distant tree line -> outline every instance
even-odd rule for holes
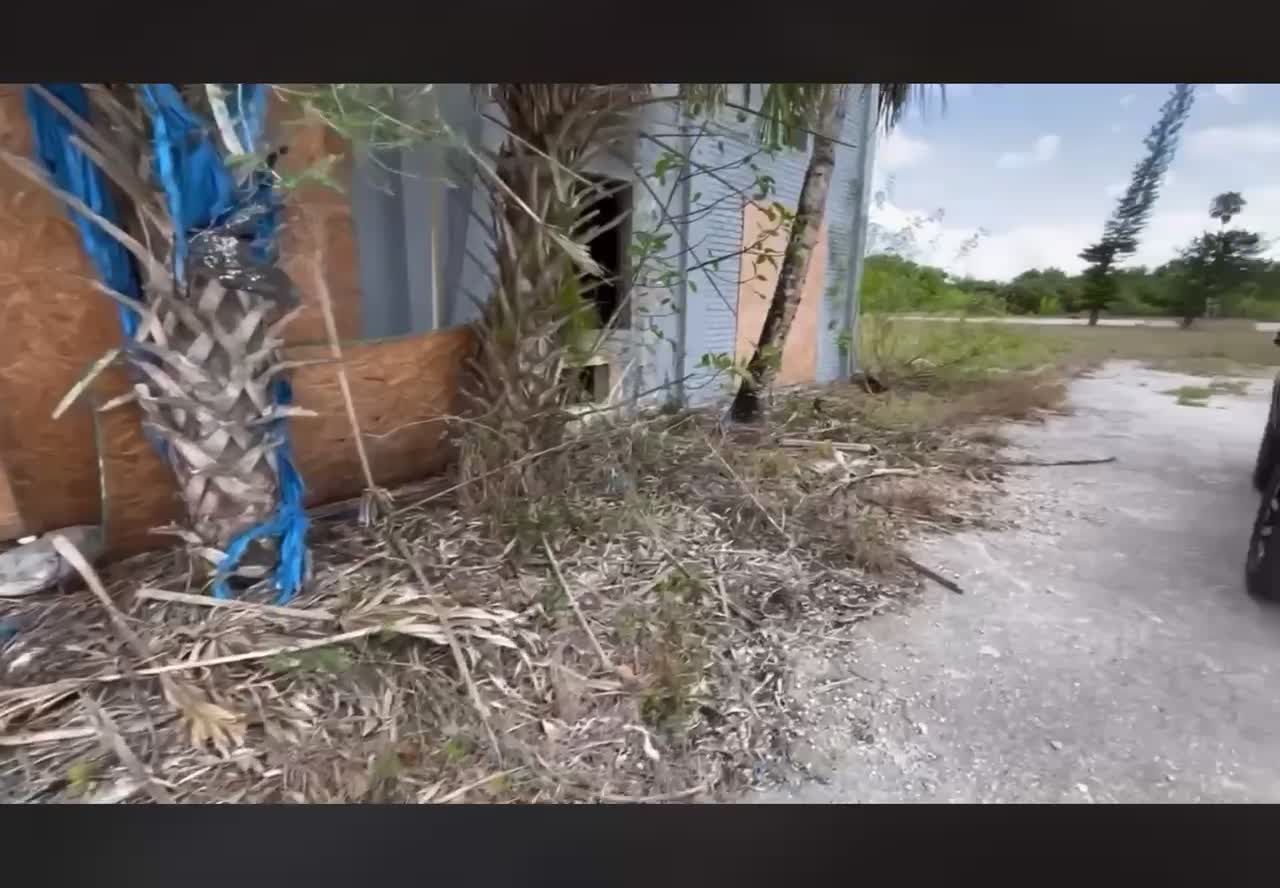
[[[1280,320],[1280,263],[1261,258],[1269,243],[1260,233],[1230,225],[1248,204],[1239,192],[1227,192],[1212,199],[1209,216],[1219,224],[1190,240],[1174,259],[1152,269],[1144,266],[1110,268],[1106,295],[1100,294],[1095,271],[1071,275],[1057,268],[1029,269],[1008,282],[949,276],[945,271],[895,255],[876,255],[867,259],[862,290],[863,311],[882,313],[924,312],[942,313],[1088,316],[1094,309],[1118,316],[1172,316],[1188,326],[1203,316]]]

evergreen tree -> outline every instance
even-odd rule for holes
[[[1089,309],[1089,324],[1095,325],[1101,312],[1114,297],[1116,288],[1115,269],[1119,262],[1136,252],[1139,235],[1149,219],[1161,183],[1176,150],[1178,134],[1189,114],[1194,98],[1195,84],[1177,84],[1161,109],[1160,116],[1144,141],[1148,153],[1134,168],[1130,183],[1105,226],[1102,238],[1081,252],[1079,257],[1089,263],[1084,273],[1084,306]]]
[[[1255,268],[1267,245],[1258,233],[1240,229],[1227,229],[1226,224],[1243,210],[1246,202],[1238,192],[1227,192],[1214,197],[1210,207],[1210,216],[1221,223],[1218,232],[1208,231],[1193,240],[1181,253],[1182,265],[1185,271],[1179,291],[1178,313],[1184,327],[1189,327],[1196,318],[1204,314],[1211,303],[1218,304],[1231,289],[1240,285]]]

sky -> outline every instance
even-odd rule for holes
[[[1053,266],[1074,274],[1084,267],[1076,254],[1096,239],[1145,149],[1142,141],[1156,121],[1173,84],[957,84],[947,86],[945,108],[936,96],[910,110],[893,133],[881,139],[877,150],[870,252],[883,252],[893,233],[913,228],[909,257],[955,274],[1005,281],[1028,269]],[[1158,265],[1174,257],[1178,249],[1214,223],[1207,214],[1212,196],[1227,190],[1241,191],[1248,204],[1236,223],[1276,242],[1269,256],[1280,259],[1280,84],[1201,84],[1181,135],[1179,145],[1136,255],[1127,264]]]

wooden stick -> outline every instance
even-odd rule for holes
[[[461,647],[451,626],[446,611],[438,602],[434,590],[421,565],[395,530],[392,521],[387,521],[385,536],[391,547],[409,566],[427,598],[429,605],[433,610],[450,649],[453,659],[471,699],[474,707],[481,718],[497,761],[502,764],[501,748],[489,719],[489,710],[478,690]]]
[[[559,585],[566,596],[580,624],[586,633],[602,665],[608,672],[616,674],[617,670],[604,650],[577,602],[564,576],[545,534],[541,536],[543,547],[547,554]]]
[[[135,779],[141,782],[154,801],[161,804],[170,804],[174,801],[171,795],[157,783],[154,777],[128,746],[108,712],[97,704],[88,694],[82,694],[81,700],[92,716],[99,724],[99,731],[105,744],[121,761]]]
[[[76,546],[60,534],[52,534],[49,539],[58,554],[79,573],[94,596],[100,601],[118,632],[127,644],[143,662],[150,658],[150,652],[144,641],[132,631],[123,615],[111,600],[95,571]]]
[[[709,790],[709,784],[703,783],[685,790],[642,797],[635,797],[619,795],[608,793],[599,793],[599,798],[604,801],[619,803],[652,803],[683,800],[693,797]]]
[[[779,522],[772,515],[759,499],[754,492],[738,474],[704,431],[703,436],[705,443],[748,497],[769,522],[787,542],[789,548],[794,547],[795,543]]]
[[[96,737],[99,732],[95,727],[84,727],[82,728],[64,728],[33,732],[21,732],[12,734],[0,735],[0,747],[15,747]]]
[[[322,609],[302,609],[263,604],[231,599],[217,599],[212,597],[147,587],[143,587],[135,592],[137,599],[173,602],[211,608],[222,608],[282,617],[323,622],[334,622],[337,618],[335,614]]]
[[[825,446],[830,447],[834,450],[843,452],[872,453],[876,452],[878,448],[874,445],[851,442],[826,441],[797,438],[784,438],[779,441],[781,447],[820,447]]]
[[[447,794],[434,803],[439,804],[448,803],[485,784],[495,779],[509,775],[524,768],[520,766],[490,774],[478,780],[473,781],[458,788]]]
[[[1118,461],[1116,457],[1112,456],[1103,458],[1087,459],[1059,460],[1052,461],[1030,460],[999,461],[992,464],[1006,466],[1025,466],[1040,467],[1093,465],[1110,463]]]
[[[919,470],[900,468],[884,468],[874,470],[859,476],[852,477],[845,482],[845,486],[849,486],[879,477],[894,476],[903,476],[914,477],[920,474]]]
[[[319,253],[322,233],[318,224],[312,224],[313,234],[317,240],[317,251],[312,260],[316,291],[324,319],[331,356],[336,363],[336,373],[349,423],[352,429],[354,441],[368,493],[375,494],[379,491],[374,479],[362,434],[343,360],[343,355],[329,292]],[[382,496],[390,497],[383,491]]]
[[[902,553],[897,556],[901,563],[957,594],[964,594],[962,589],[959,585]]]
[[[84,678],[69,679],[31,687],[0,689],[0,700],[35,694],[54,692],[92,684],[111,683],[134,677],[158,676],[221,665],[267,658],[272,656],[294,653],[350,641],[380,632],[390,628],[380,625],[373,625],[317,639],[248,652],[200,660],[179,662],[141,669],[128,673],[111,673]]]

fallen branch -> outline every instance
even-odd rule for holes
[[[919,476],[920,472],[916,469],[894,468],[883,468],[874,470],[865,474],[849,478],[843,485],[847,487],[879,477],[894,476],[905,476],[912,477]]]
[[[0,747],[15,747],[90,738],[98,736],[98,730],[92,726],[81,728],[66,728],[32,732],[21,732],[12,734],[0,735]]]
[[[547,554],[555,577],[561,589],[567,598],[580,624],[587,635],[597,655],[606,671],[616,674],[617,670],[600,643],[577,602],[564,576],[559,563],[544,533],[541,538],[543,547]]]
[[[447,804],[463,796],[467,793],[496,779],[503,778],[523,769],[523,765],[487,775],[481,779],[473,781],[454,790],[434,802],[436,804]]]
[[[421,565],[401,539],[389,522],[385,530],[385,536],[392,548],[408,565],[420,585],[438,621],[449,647],[456,666],[477,712],[481,718],[497,761],[501,765],[502,759],[501,749],[489,719],[489,711],[478,690],[456,635],[453,631],[444,608],[437,604],[434,589]]]
[[[680,791],[641,797],[628,796],[602,792],[598,794],[599,799],[606,802],[639,804],[678,801],[694,797],[711,789],[709,783],[704,783]]]
[[[853,452],[867,454],[872,454],[878,452],[878,448],[874,445],[851,442],[843,442],[816,440],[797,438],[784,438],[779,441],[779,445],[783,447],[829,447],[833,450],[843,452]]]
[[[228,738],[238,743],[243,741],[243,726],[239,716],[209,700],[200,688],[165,673],[157,673],[163,694],[168,702],[184,715],[188,723],[192,745],[199,749],[209,740],[225,755]],[[127,647],[132,648],[141,662],[150,661],[152,654],[146,642],[133,632],[123,615],[111,600],[95,571],[74,544],[60,534],[54,534],[50,539],[59,555],[78,572],[107,612],[111,621]],[[130,678],[142,675],[143,670],[136,670],[125,675]]]
[[[112,683],[135,677],[163,676],[173,673],[261,659],[334,645],[395,628],[378,625],[373,625],[317,639],[248,652],[199,660],[180,662],[140,669],[129,673],[109,673],[92,677],[68,679],[37,686],[0,689],[0,701],[28,695],[59,692],[93,684]]]
[[[924,576],[956,594],[964,594],[963,589],[956,583],[910,557],[900,553],[898,557],[899,561]]]
[[[729,473],[733,479],[767,520],[788,544],[788,548],[792,548],[796,545],[790,536],[785,530],[782,524],[777,521],[756,495],[750,487],[738,474],[711,440],[704,431],[703,438],[707,446]]]
[[[1024,466],[1041,467],[1094,465],[1111,463],[1117,461],[1116,456],[1101,458],[1045,461],[1039,460],[1028,460],[996,461],[991,464],[1006,466]]]
[[[320,609],[311,610],[255,603],[233,599],[217,599],[212,597],[152,588],[144,587],[134,592],[137,599],[179,603],[217,609],[227,609],[297,619],[325,622],[334,622],[337,618],[333,613]]]
[[[96,722],[103,745],[112,751],[135,779],[140,782],[154,801],[160,804],[170,804],[174,801],[171,795],[156,781],[154,776],[128,746],[110,714],[88,695],[82,695],[82,702]]]

